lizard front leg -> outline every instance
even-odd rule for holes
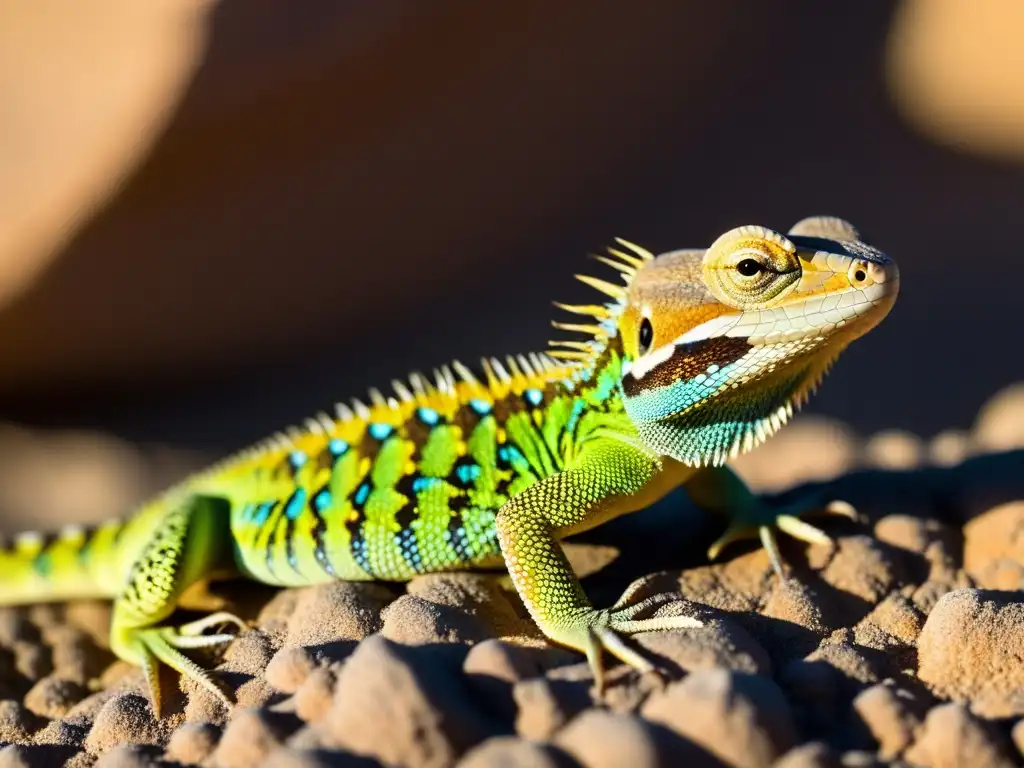
[[[702,625],[698,620],[683,616],[637,619],[633,618],[659,603],[657,596],[631,606],[625,596],[610,609],[595,609],[587,598],[558,541],[563,536],[594,526],[614,515],[635,508],[628,500],[642,493],[645,485],[653,481],[661,468],[657,458],[631,445],[612,438],[599,438],[589,445],[574,465],[532,485],[508,501],[497,514],[496,525],[503,556],[515,588],[541,631],[552,641],[585,653],[592,669],[598,691],[603,687],[602,651],[606,651],[643,673],[654,669],[652,664],[625,643],[619,635]]]
[[[174,612],[183,593],[230,557],[227,512],[220,500],[199,496],[188,496],[172,502],[161,515],[155,516],[137,535],[147,535],[148,540],[132,564],[126,587],[114,601],[111,631],[111,648],[119,658],[142,667],[148,682],[155,717],[160,718],[161,700],[158,666],[161,662],[194,679],[226,704],[231,701],[209,673],[183,654],[181,650],[214,646],[230,641],[233,634],[203,634],[208,629],[230,623],[245,630],[244,621],[226,612],[217,612],[196,621],[176,627],[160,625]]]
[[[825,532],[801,519],[802,515],[820,513],[839,515],[856,520],[856,513],[849,503],[836,501],[820,505],[795,503],[790,505],[778,506],[765,501],[752,493],[743,481],[730,469],[724,466],[701,468],[687,480],[684,487],[690,497],[701,510],[725,514],[730,522],[725,532],[709,547],[708,558],[714,560],[723,548],[730,543],[746,538],[758,537],[768,554],[773,568],[780,578],[784,579],[783,563],[774,532],[780,530],[793,537],[812,544],[828,544],[833,541]]]

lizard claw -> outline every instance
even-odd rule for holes
[[[215,678],[198,664],[183,654],[182,650],[214,647],[231,641],[237,636],[231,633],[203,634],[208,629],[226,624],[232,624],[241,629],[248,628],[244,621],[229,613],[219,612],[177,627],[160,626],[137,629],[129,632],[126,641],[133,652],[133,656],[143,668],[150,692],[154,715],[158,720],[161,715],[161,688],[159,678],[159,664],[163,663],[184,676],[191,678],[226,705],[231,706],[232,700]]]
[[[586,655],[598,694],[603,691],[605,682],[603,659],[605,651],[643,675],[656,671],[654,664],[624,642],[622,635],[631,635],[645,632],[702,627],[704,622],[689,616],[662,616],[635,620],[636,615],[647,612],[663,604],[677,600],[679,596],[668,593],[658,594],[632,605],[623,605],[630,593],[628,589],[613,609],[605,610],[594,610],[582,616],[574,626],[558,631],[544,632],[558,643],[582,652]]]

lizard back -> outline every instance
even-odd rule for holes
[[[236,564],[247,575],[271,584],[300,585],[333,580],[404,580],[421,573],[460,568],[499,566],[502,561],[494,523],[497,511],[510,498],[540,479],[561,471],[587,433],[610,420],[625,420],[621,405],[613,394],[618,374],[602,365],[588,381],[578,381],[578,369],[541,354],[507,359],[507,366],[495,359],[484,360],[480,377],[459,363],[436,370],[434,383],[415,373],[407,385],[394,381],[395,397],[371,390],[370,404],[339,405],[336,419],[323,414],[230,459],[190,483],[190,489],[228,499]],[[619,358],[610,350],[609,365]]]

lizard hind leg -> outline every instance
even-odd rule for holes
[[[234,639],[233,633],[204,634],[207,630],[229,624],[245,629],[245,623],[233,614],[220,611],[177,627],[162,624],[179,605],[181,595],[230,555],[226,512],[219,500],[192,496],[170,504],[136,535],[146,540],[132,564],[126,586],[115,600],[111,630],[111,648],[120,658],[143,668],[149,688],[155,717],[159,718],[162,700],[159,677],[159,665],[164,664],[196,682],[228,706],[232,700],[209,672],[181,651],[221,645]]]

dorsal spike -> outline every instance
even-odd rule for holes
[[[554,306],[565,311],[575,314],[592,316],[598,319],[608,319],[614,315],[605,305],[571,305],[558,302],[553,302]]]
[[[370,401],[373,406],[382,407],[387,407],[387,402],[384,396],[378,388],[370,388],[368,391]]]
[[[548,343],[552,346],[561,347],[591,353],[593,352],[593,347],[591,343],[571,340],[553,340]]]
[[[394,390],[403,402],[414,402],[415,399],[412,393],[404,383],[394,378],[391,383]]]
[[[606,295],[619,301],[625,300],[627,294],[624,288],[615,285],[606,281],[586,275],[578,274],[574,276],[585,284]]]
[[[315,434],[321,434],[325,431],[321,423],[313,418],[312,417],[305,419],[304,423],[308,432]]]
[[[457,374],[463,382],[473,385],[479,385],[480,383],[469,368],[457,360],[453,360],[452,366]]]
[[[618,249],[608,248],[608,252],[626,264],[632,267],[634,271],[642,266],[646,263],[645,259],[634,256]]]
[[[589,352],[579,352],[567,350],[557,349],[549,352],[549,355],[553,358],[574,362],[589,361],[592,356]]]
[[[645,261],[650,261],[655,259],[655,255],[647,249],[621,238],[615,237],[615,241],[624,247],[628,248],[635,253]]]
[[[347,404],[339,402],[335,404],[335,411],[339,420],[345,422],[353,420],[355,415],[351,408]]]
[[[523,376],[523,372],[521,371],[515,358],[510,355],[506,355],[506,363],[509,370],[513,377],[520,378]]]
[[[365,421],[369,421],[371,418],[371,412],[367,405],[358,399],[354,397],[351,401],[354,412],[359,418]]]
[[[456,385],[456,379],[451,368],[448,364],[443,364],[440,369],[440,372],[445,381],[448,393],[454,393]]]
[[[540,376],[547,368],[542,356],[534,351],[528,354],[530,362],[533,368]]]
[[[552,326],[560,330],[583,333],[592,336],[603,336],[607,335],[604,328],[598,325],[586,324],[582,324],[564,323],[556,321],[552,321]]]
[[[325,411],[318,411],[314,417],[325,432],[329,433],[335,428],[335,422]]]
[[[520,368],[527,377],[535,377],[537,373],[525,355],[519,354],[516,358]]]
[[[442,369],[440,368],[435,368],[433,372],[435,385],[436,389],[441,393],[447,393],[450,391],[449,386],[449,382]]]
[[[421,373],[417,371],[413,371],[409,377],[410,385],[417,396],[424,397],[428,395],[431,388],[429,384]]]
[[[499,381],[506,384],[511,383],[512,378],[500,361],[495,357],[490,358],[490,363],[496,377]]]
[[[634,276],[636,272],[635,268],[629,265],[621,263],[605,256],[597,254],[592,254],[592,258],[609,266],[621,273],[630,280]]]

